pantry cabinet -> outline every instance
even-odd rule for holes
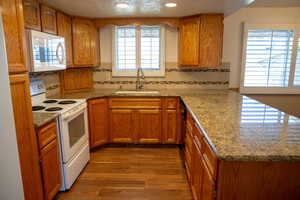
[[[65,38],[66,56],[66,61],[67,67],[73,67],[73,55],[72,36],[72,21],[71,16],[68,15],[61,12],[57,12],[57,27],[58,35]]]
[[[39,31],[41,31],[41,24],[40,11],[40,7],[39,0],[23,0],[23,6],[24,14],[25,26],[27,29],[31,29]]]
[[[41,19],[42,31],[46,33],[53,34],[57,35],[57,29],[56,14],[56,10],[47,6],[43,4],[41,4]]]
[[[40,170],[39,158],[37,140],[34,129],[33,121],[32,117],[31,102],[29,90],[29,85],[28,74],[24,73],[25,74],[10,75],[10,86],[13,108],[15,124],[16,134],[19,156],[20,166],[22,178],[24,195],[26,199],[43,200],[43,195],[42,180]]]
[[[73,61],[74,67],[91,67],[99,65],[99,35],[98,31],[91,20],[90,19],[75,17],[72,21],[73,44]]]
[[[60,158],[58,141],[57,134],[57,130],[56,123],[57,122],[53,121],[37,129],[36,132],[38,139],[38,143],[40,154],[40,162],[42,175],[44,194],[44,199],[49,200],[53,199],[56,194],[59,190],[61,186],[61,173]]]
[[[26,64],[26,57],[25,38],[24,21],[23,17],[22,0],[0,0],[0,7],[2,8],[3,24],[4,31],[7,56],[9,71],[9,73],[19,73],[28,71]]]
[[[180,65],[183,66],[209,67],[217,67],[221,65],[222,56],[223,36],[223,14],[201,14],[201,15],[194,17],[181,18],[179,33],[180,33],[179,42],[179,51]]]
[[[101,145],[107,143],[109,139],[108,130],[108,103],[107,98],[98,98],[100,99],[96,99],[90,100],[88,102],[88,110],[89,122],[90,142],[90,148],[93,148]]]

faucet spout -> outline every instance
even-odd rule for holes
[[[136,86],[136,90],[141,90],[144,88],[143,81],[142,83],[141,79],[145,79],[144,73],[142,69],[143,68],[138,68],[137,71],[137,75]]]

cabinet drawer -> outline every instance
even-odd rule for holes
[[[191,151],[192,153],[192,148],[193,142],[192,144],[193,139],[192,141],[192,136],[189,134],[187,134],[185,140],[185,149],[188,149],[190,153]]]
[[[110,108],[119,109],[137,109],[141,108],[145,109],[159,109],[162,107],[160,98],[112,98],[110,99],[109,100],[109,106]]]
[[[200,131],[196,124],[194,124],[194,126],[193,137],[196,143],[200,149],[202,152],[203,150],[203,140],[204,140],[202,132]]]
[[[54,121],[50,123],[37,130],[39,144],[39,148],[41,149],[51,142],[52,140],[56,138],[56,124]]]
[[[205,162],[206,163],[209,170],[214,178],[216,177],[217,167],[217,158],[215,154],[206,140],[206,139],[203,138],[202,142],[203,150],[203,158]]]
[[[167,109],[177,109],[178,107],[178,102],[179,102],[177,98],[165,98],[164,101],[164,108]]]

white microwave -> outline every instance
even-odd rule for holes
[[[30,70],[32,72],[53,71],[62,70],[66,69],[66,56],[65,43],[65,39],[62,37],[32,30],[28,30],[27,33],[28,39],[27,41],[29,49],[28,53]]]

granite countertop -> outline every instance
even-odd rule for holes
[[[32,112],[33,114],[33,119],[35,127],[38,128],[42,126],[56,118],[58,115],[59,114],[51,113],[40,113]]]
[[[300,119],[289,115],[276,109],[250,98],[228,90],[160,90],[160,95],[153,96],[180,96],[182,100],[197,122],[199,127],[217,155],[219,159],[227,161],[300,161]],[[68,94],[61,96],[57,96],[54,98],[84,98],[88,99],[93,98],[109,96],[116,96],[113,90],[96,90],[88,92],[83,92]]]

